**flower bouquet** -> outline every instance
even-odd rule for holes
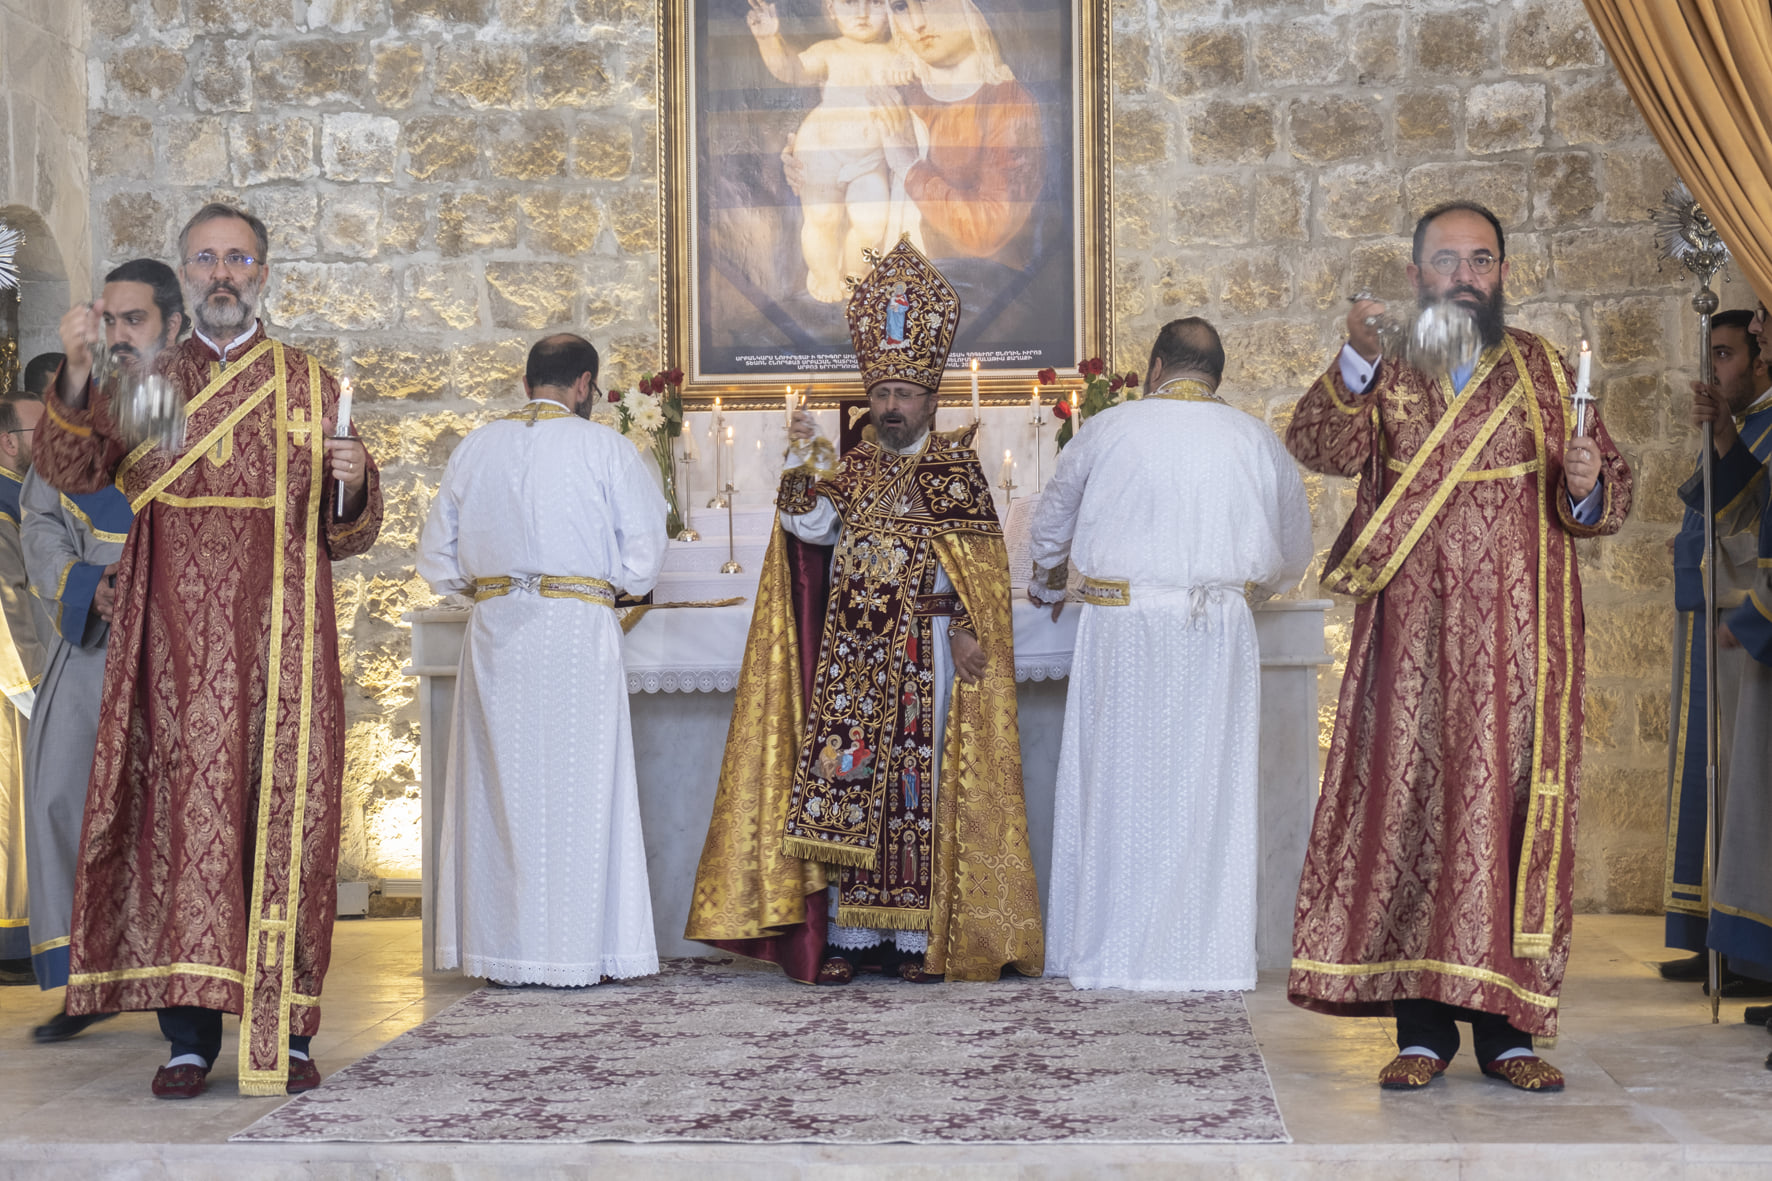
[[[662,477],[662,489],[667,502],[667,536],[675,537],[684,528],[677,494],[672,443],[683,431],[683,410],[680,390],[683,374],[680,368],[673,367],[655,374],[644,375],[636,388],[627,392],[610,391],[607,403],[592,410],[592,419],[617,430],[640,450],[653,455]]]
[[[1061,450],[1070,441],[1085,419],[1123,401],[1138,399],[1138,373],[1108,374],[1100,357],[1094,357],[1078,363],[1077,370],[1084,383],[1081,390],[1071,390],[1068,401],[1062,392],[1053,407],[1054,416],[1061,422],[1056,438],[1057,447]],[[1053,368],[1039,370],[1037,377],[1041,385],[1056,385],[1059,377]]]

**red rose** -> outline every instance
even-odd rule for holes
[[[1128,372],[1125,377],[1125,386],[1128,388],[1137,388],[1139,379],[1137,372]]]
[[[1053,406],[1053,413],[1056,418],[1069,420],[1072,414],[1071,408],[1067,401],[1061,397]]]
[[[1050,385],[1056,383],[1057,377],[1055,369],[1051,368],[1045,368],[1038,371],[1036,376],[1039,383],[1043,385]]]
[[[1125,383],[1122,377],[1115,375],[1109,383],[1109,392],[1114,393],[1121,389]]]
[[[665,374],[665,380],[669,385],[674,386],[680,385],[683,379],[683,371],[679,368],[674,367]]]
[[[650,395],[654,392],[652,382],[650,378],[642,378],[638,384],[638,390],[643,395]]]
[[[612,404],[621,402],[621,394],[619,390],[611,390],[608,393],[608,402]]]

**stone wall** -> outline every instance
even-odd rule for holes
[[[385,469],[391,509],[380,545],[339,568],[352,708],[346,872],[416,872],[416,716],[398,615],[427,596],[411,569],[414,536],[449,447],[492,407],[513,401],[524,343],[550,327],[578,327],[609,346],[618,382],[653,364],[657,338],[654,6],[633,0],[91,0],[92,213],[99,264],[142,253],[168,255],[174,227],[199,201],[219,195],[247,202],[272,224],[276,270],[269,312],[276,328],[359,379],[360,421]],[[1453,194],[1489,201],[1509,225],[1515,318],[1565,344],[1595,340],[1604,411],[1640,474],[1638,514],[1620,537],[1583,546],[1592,657],[1579,897],[1585,908],[1653,909],[1659,891],[1670,583],[1662,541],[1676,526],[1672,489],[1690,450],[1672,391],[1692,362],[1682,280],[1657,268],[1645,214],[1672,176],[1594,39],[1579,1],[1119,0],[1113,10],[1117,341],[1121,366],[1142,368],[1144,347],[1162,320],[1199,311],[1222,325],[1233,357],[1228,390],[1277,427],[1339,342],[1347,294],[1361,286],[1399,295],[1413,212]],[[1344,484],[1312,478],[1321,544],[1327,546],[1351,501]],[[1741,283],[1721,289],[1727,305],[1752,302]],[[1324,677],[1325,727],[1336,686]]]
[[[17,309],[21,339],[21,363],[39,352],[59,348],[55,328],[65,308],[70,284],[83,292],[89,284],[91,253],[87,202],[86,63],[83,7],[61,0],[0,0],[0,221],[25,232],[26,242],[18,257],[22,279]]]

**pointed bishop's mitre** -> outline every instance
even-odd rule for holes
[[[962,311],[957,293],[930,261],[905,238],[878,261],[867,277],[855,285],[847,309],[847,319],[865,390],[885,381],[899,380],[938,390]]]

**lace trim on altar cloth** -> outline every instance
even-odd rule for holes
[[[656,974],[660,970],[656,954],[636,954],[621,956],[605,956],[593,964],[547,964],[474,956],[460,956],[462,975],[487,979],[503,984],[538,984],[553,987],[583,987],[595,985],[605,976],[620,979]],[[440,971],[454,967],[455,954],[440,950],[437,958]]]
[[[626,675],[628,693],[730,692],[735,689],[739,675],[738,668],[722,667],[718,668],[653,671],[629,670]],[[1071,666],[1069,654],[1049,658],[1016,663],[1016,678],[1018,682],[1066,679],[1070,674]]]

